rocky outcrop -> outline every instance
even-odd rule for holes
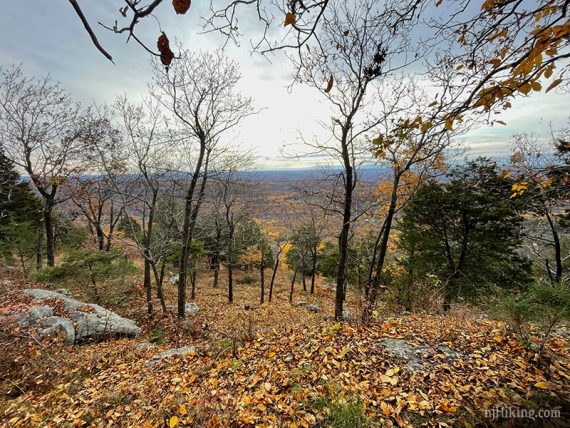
[[[42,303],[42,306],[33,306],[17,321],[21,327],[37,327],[40,335],[63,335],[68,343],[79,343],[92,339],[98,340],[119,336],[134,337],[140,335],[140,328],[132,321],[121,316],[98,305],[82,302],[57,292],[43,289],[25,289],[25,294]],[[57,305],[57,315],[53,314]]]

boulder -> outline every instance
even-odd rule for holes
[[[53,316],[53,309],[47,304],[30,308],[25,316],[20,319],[20,323],[31,325],[38,323],[43,327],[38,333],[48,335],[64,333],[69,343],[79,343],[89,339],[101,339],[112,336],[119,336],[134,337],[140,335],[140,328],[132,321],[121,316],[98,305],[81,302],[57,292],[43,289],[27,289],[23,292],[38,301],[43,302],[47,299],[56,299],[62,302],[67,313],[61,316]],[[31,324],[30,320],[37,320]]]
[[[19,319],[18,323],[21,328],[26,328],[38,323],[44,318],[49,317],[53,315],[53,309],[49,306],[43,305],[45,306],[36,306],[29,308],[27,312]]]
[[[314,304],[309,304],[305,306],[307,310],[311,312],[318,313],[321,311],[321,308],[318,306]]]
[[[194,346],[184,346],[186,347],[176,348],[170,349],[154,355],[150,359],[150,364],[154,364],[166,358],[177,356],[182,356],[190,354],[195,354],[196,350]]]
[[[38,330],[39,335],[55,336],[62,335],[66,340],[67,344],[73,344],[76,339],[76,334],[74,326],[73,321],[67,318],[56,316],[51,316],[47,318],[43,324],[49,326]]]

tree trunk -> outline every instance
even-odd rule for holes
[[[220,263],[220,259],[219,254],[215,254],[214,256],[213,265],[214,275],[213,284],[213,288],[218,288],[219,284],[219,279]]]
[[[553,238],[553,244],[555,252],[555,263],[556,267],[554,275],[554,279],[556,283],[560,283],[562,281],[563,273],[563,267],[561,245],[558,230],[554,220],[551,216],[547,210],[546,216]],[[550,269],[549,274],[550,276]]]
[[[232,263],[230,262],[227,267],[228,273],[228,299],[229,303],[233,303],[233,270]]]
[[[276,259],[272,274],[272,275],[270,283],[268,301],[271,302],[272,300],[274,286],[274,283],[279,264],[279,258],[277,255]]]
[[[382,272],[387,252],[387,248],[392,224],[397,204],[397,193],[400,177],[398,173],[394,175],[394,179],[389,208],[383,227],[382,236],[380,242],[374,275],[366,286],[367,288],[365,295],[368,297],[362,317],[364,321],[370,320],[375,306],[382,278]]]
[[[310,294],[313,295],[314,293],[315,285],[316,269],[317,259],[316,255],[313,255],[313,262],[311,272],[311,279]]]
[[[260,283],[261,291],[260,300],[260,304],[263,304],[265,299],[265,277],[264,273],[265,267],[262,262],[260,268]]]
[[[105,248],[105,236],[100,223],[95,223],[97,224],[94,224],[96,235],[97,242],[99,251],[103,251]]]
[[[297,268],[294,272],[293,278],[291,284],[289,296],[289,302],[292,303],[293,298],[294,284],[296,279],[297,273]]]
[[[45,203],[44,215],[44,219],[46,242],[46,247],[47,265],[51,267],[55,266],[55,237],[54,232],[52,212],[53,208],[53,204],[47,201]]]
[[[152,299],[151,276],[151,264],[149,259],[150,255],[147,250],[145,250],[144,271],[144,278],[143,282],[145,290],[147,307],[147,314],[152,315],[153,310]]]
[[[304,271],[302,273],[302,281],[303,291],[307,292],[306,281],[306,275]]]
[[[348,257],[348,243],[350,227],[352,207],[353,179],[353,174],[352,167],[350,163],[350,157],[346,143],[343,143],[343,157],[345,169],[345,191],[342,227],[339,239],[339,261],[336,278],[335,309],[335,319],[339,320],[342,318],[344,297],[344,286],[346,278],[347,263]]]
[[[192,243],[194,226],[198,212],[201,199],[203,192],[194,205],[194,197],[200,172],[201,172],[206,150],[206,142],[203,138],[200,142],[200,149],[194,172],[185,198],[185,204],[183,225],[182,232],[182,245],[181,250],[178,289],[178,316],[185,319],[186,283],[188,267],[188,259]],[[204,188],[206,177],[204,176],[202,183],[202,188]]]
[[[157,287],[157,294],[164,316],[167,312],[167,308],[165,302],[163,290],[163,283],[165,271],[165,259],[163,258],[161,262],[160,274],[155,264],[153,262],[152,266],[154,274]]]

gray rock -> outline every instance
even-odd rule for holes
[[[36,324],[42,319],[53,315],[53,310],[51,307],[43,305],[45,306],[36,306],[29,308],[27,312],[18,320],[18,323],[21,328],[26,328],[32,325]]]
[[[200,310],[196,303],[191,302],[193,303],[187,303],[185,306],[185,312],[186,316],[196,316],[199,312]],[[177,306],[170,305],[166,308],[170,311],[177,313],[179,311],[178,310]],[[146,307],[144,309],[146,312]]]
[[[297,301],[296,303],[295,301],[295,306],[304,306],[308,305],[308,302],[304,301]]]
[[[48,290],[40,289],[25,289],[24,293],[40,301],[52,298],[62,301],[66,310],[70,316],[64,318],[73,323],[75,335],[74,342],[80,342],[90,339],[100,339],[111,336],[121,336],[134,337],[140,335],[140,328],[132,321],[121,316],[98,305],[85,303],[66,296],[60,293]],[[61,324],[58,329],[65,329],[68,335],[69,329]],[[44,331],[52,331],[49,328]]]
[[[321,309],[319,306],[313,304],[309,304],[305,306],[307,310],[311,312],[318,313],[322,310]]]
[[[49,316],[42,324],[50,326],[49,327],[37,330],[40,335],[55,336],[60,334],[65,336],[67,343],[72,344],[74,343],[76,338],[74,324],[70,319],[62,317],[54,316]]]
[[[169,275],[169,281],[171,285],[175,285],[179,283],[179,274],[175,274],[177,275]]]
[[[347,310],[343,310],[342,315],[342,319],[348,321],[352,321],[356,320],[356,317],[351,312]]]
[[[145,351],[143,350],[153,349],[157,347],[157,345],[153,343],[147,342],[140,342],[142,343],[138,343],[135,347],[136,350]]]
[[[177,356],[182,356],[190,354],[195,354],[196,350],[194,346],[186,346],[179,348],[175,348],[167,350],[158,354],[153,355],[150,359],[151,365],[166,358]]]
[[[421,370],[423,367],[423,360],[427,355],[427,350],[430,348],[426,346],[417,346],[408,344],[404,339],[392,339],[388,338],[383,340],[381,344],[387,351],[396,357],[396,358],[406,362],[407,368],[412,371]]]
[[[405,362],[408,369],[412,371],[420,370],[424,368],[424,362],[430,365],[434,363],[430,357],[435,353],[439,352],[444,354],[448,358],[454,360],[464,357],[464,353],[452,349],[444,345],[431,348],[427,346],[412,345],[401,339],[394,339],[389,338],[382,340],[380,345],[397,358]]]
[[[185,311],[186,315],[190,315],[194,316],[198,314],[199,312],[199,307],[194,303],[187,303],[185,306]]]

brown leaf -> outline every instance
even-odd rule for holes
[[[562,79],[556,79],[549,85],[545,92],[548,92],[558,86],[562,81]]]
[[[327,83],[327,86],[325,90],[325,93],[329,93],[332,89],[334,81],[333,76],[331,76]]]
[[[284,26],[286,26],[294,24],[296,21],[296,17],[294,13],[288,12],[285,17]]]
[[[171,64],[173,57],[174,59],[174,54],[171,50],[169,46],[169,41],[165,33],[163,31],[158,39],[157,43],[157,47],[159,51],[162,64],[167,67]]]
[[[189,9],[191,4],[191,0],[173,0],[172,2],[174,9],[175,10],[177,14],[185,14]]]

